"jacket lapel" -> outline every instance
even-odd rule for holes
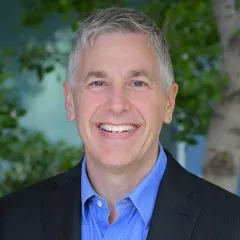
[[[148,234],[147,240],[174,240],[172,239],[185,240],[190,239],[202,207],[197,201],[197,197],[194,190],[195,186],[193,182],[194,178],[189,176],[190,174],[179,165],[168,151],[164,149],[168,159],[167,166],[162,180],[160,185]],[[82,160],[78,165],[78,166],[66,173],[61,175],[54,179],[55,183],[55,187],[46,198],[43,207],[43,217],[44,231],[46,236],[46,240],[67,240],[65,239],[77,240],[81,239],[81,199],[80,195],[81,191],[80,186],[81,166]]]
[[[81,161],[79,165],[68,172],[63,174],[59,176],[54,179],[55,183],[55,188],[51,192],[46,198],[43,207],[43,218],[44,230],[47,240],[64,240],[68,239],[75,240],[79,240],[80,238],[81,226],[80,222],[81,210],[80,186],[81,166]]]
[[[195,226],[196,222],[201,210],[201,205],[197,203],[197,199],[196,194],[194,191],[194,183],[191,182],[195,179],[188,176],[191,175],[178,164],[167,150],[165,150],[168,160],[166,169],[162,180],[160,186],[156,201],[151,223],[148,235],[147,240],[155,240],[159,239],[164,240],[174,240],[172,239],[185,240],[190,239]]]

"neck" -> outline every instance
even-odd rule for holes
[[[110,212],[114,212],[117,201],[119,200],[135,189],[144,178],[146,176],[147,176],[155,164],[158,156],[158,146],[151,154],[127,166],[114,168],[106,166],[96,161],[90,156],[86,153],[87,165],[87,171],[89,179],[95,191],[106,200],[110,209]]]

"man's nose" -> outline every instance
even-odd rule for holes
[[[128,98],[128,94],[126,90],[122,87],[118,86],[113,87],[113,86],[109,89],[109,93],[108,99],[106,105],[106,109],[107,111],[112,113],[118,115],[126,111],[129,111],[131,107],[131,105]]]

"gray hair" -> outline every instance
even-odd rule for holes
[[[83,46],[89,46],[93,39],[98,35],[106,33],[122,32],[135,33],[144,33],[148,35],[150,42],[155,49],[157,54],[157,59],[159,63],[161,76],[164,82],[166,93],[174,81],[173,71],[170,57],[167,42],[159,28],[157,27],[155,22],[144,14],[135,10],[127,8],[111,7],[109,8],[103,9],[96,12],[91,15],[80,24],[80,27],[73,43],[72,50],[69,57],[68,72],[68,80],[70,85],[73,91],[75,85],[76,79],[76,66],[79,62],[80,58],[80,51]]]

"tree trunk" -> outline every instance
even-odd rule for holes
[[[207,180],[231,192],[236,193],[237,189],[237,183],[239,170],[240,154],[240,11],[236,6],[236,0],[213,0],[213,6],[223,54],[222,71],[228,75],[228,83],[223,93],[224,97],[222,101],[214,106],[213,109],[207,138],[207,142],[205,158],[203,170],[203,177]]]

